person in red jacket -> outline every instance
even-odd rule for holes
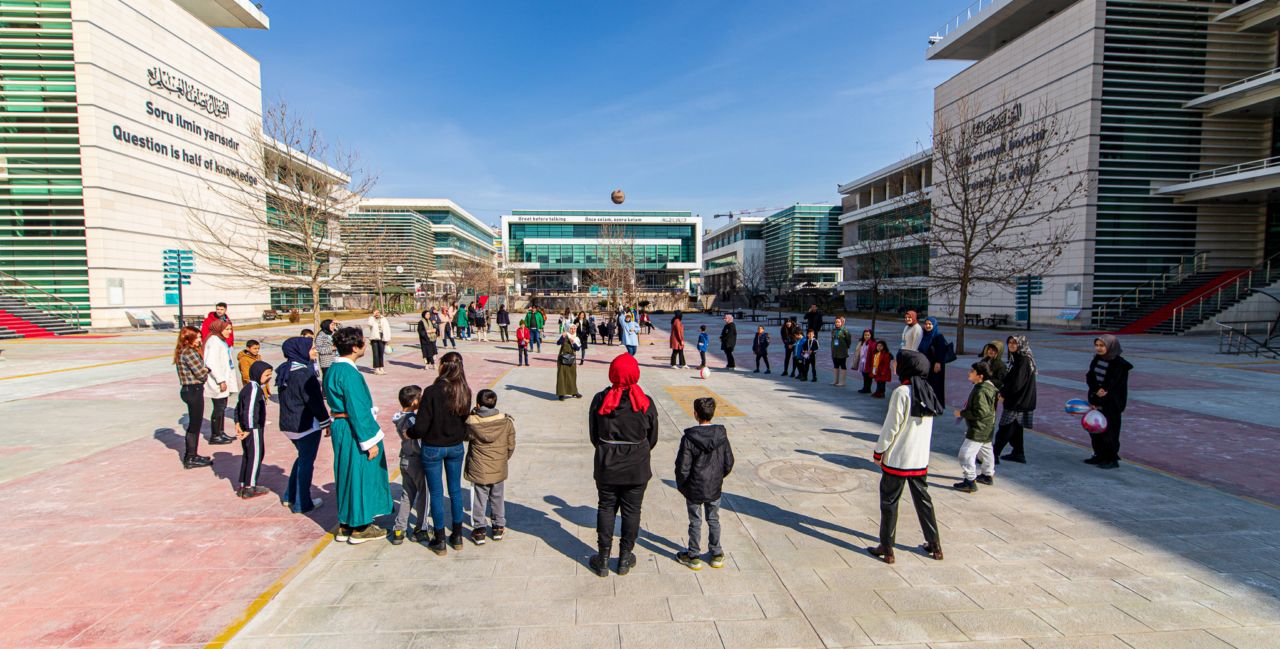
[[[518,348],[518,359],[517,366],[523,365],[529,367],[529,349],[531,336],[531,332],[524,320],[520,320],[515,336]]]
[[[233,323],[227,315],[227,304],[224,302],[220,302],[215,305],[215,310],[209,313],[204,320],[201,329],[202,342],[207,341],[211,334],[210,327],[213,322],[220,320],[226,322],[229,326]],[[234,348],[234,334],[229,332],[226,341],[228,346]]]
[[[871,362],[871,374],[876,383],[876,391],[872,396],[876,398],[884,398],[886,385],[892,378],[892,356],[885,341],[879,340],[876,344],[876,350]]]
[[[684,353],[685,343],[684,332],[682,318],[682,312],[677,310],[674,314],[671,323],[670,342],[671,351],[671,368],[683,368],[687,367]]]

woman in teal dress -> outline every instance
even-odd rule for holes
[[[324,393],[333,417],[331,436],[334,452],[334,475],[339,524],[335,540],[356,544],[385,537],[386,531],[373,523],[375,517],[391,513],[392,502],[382,433],[375,418],[375,409],[366,383],[355,362],[365,353],[366,343],[361,329],[347,326],[334,334],[333,341],[339,356],[324,375]]]

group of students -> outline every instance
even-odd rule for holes
[[[503,303],[490,319],[487,309],[474,303],[459,305],[453,309],[446,305],[423,310],[415,327],[424,364],[424,369],[434,369],[436,356],[441,348],[457,347],[457,339],[487,342],[493,324],[497,323],[502,343],[510,340],[510,314]]]

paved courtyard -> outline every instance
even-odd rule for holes
[[[6,344],[0,373],[0,505],[13,539],[0,565],[0,646],[457,647],[1037,647],[1280,647],[1280,487],[1272,465],[1279,449],[1280,365],[1215,356],[1206,339],[1126,338],[1127,355],[1137,367],[1119,471],[1101,471],[1082,464],[1084,435],[1059,404],[1081,393],[1091,338],[1040,333],[1031,337],[1041,371],[1039,433],[1028,435],[1029,465],[1001,464],[994,485],[971,495],[952,491],[962,430],[950,416],[936,420],[930,481],[947,556],[941,563],[912,550],[922,541],[908,498],[901,506],[897,565],[886,566],[864,552],[878,531],[877,471],[870,458],[885,405],[847,389],[777,377],[781,349],[775,344],[774,375],[750,373],[749,324],[740,322],[739,371],[700,380],[691,370],[671,370],[663,332],[642,341],[642,384],[661,410],[661,436],[644,510],[638,567],[626,577],[597,578],[585,566],[594,546],[594,491],[585,425],[589,396],[606,385],[607,362],[620,348],[592,347],[578,377],[584,400],[556,401],[553,347],[535,355],[533,368],[515,368],[511,344],[462,343],[472,387],[495,386],[501,408],[517,420],[518,444],[507,489],[509,528],[507,539],[437,558],[418,544],[332,544],[333,504],[307,517],[292,516],[271,497],[245,502],[233,499],[228,481],[239,466],[239,446],[216,447],[214,471],[183,471],[176,458],[183,410],[166,356],[173,349],[169,335],[134,335],[88,340]],[[679,430],[692,424],[688,401],[705,391],[742,414],[718,419],[729,429],[738,465],[726,484],[722,519],[728,564],[693,572],[671,558],[686,540],[685,504],[671,483]],[[400,324],[387,376],[367,376],[387,426],[399,386],[430,380]],[[264,482],[279,492],[293,451],[282,436],[269,433]],[[239,334],[267,338],[266,357],[274,362],[292,326]],[[322,446],[315,479],[319,496],[332,493],[331,452]],[[959,363],[949,377],[949,402],[966,395]],[[686,331],[707,322],[714,338],[720,327],[709,318],[689,317]],[[1008,333],[970,332],[970,349],[984,341]]]

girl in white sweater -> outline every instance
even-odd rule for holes
[[[883,470],[880,488],[881,513],[880,544],[867,550],[887,563],[894,563],[894,541],[896,530],[898,505],[904,486],[909,487],[926,542],[923,550],[935,560],[943,560],[943,555],[933,505],[927,491],[926,479],[930,454],[933,417],[942,413],[944,408],[925,379],[929,369],[928,359],[917,351],[900,351],[897,357],[897,369],[901,384],[892,392],[888,404],[888,410],[873,457]]]

